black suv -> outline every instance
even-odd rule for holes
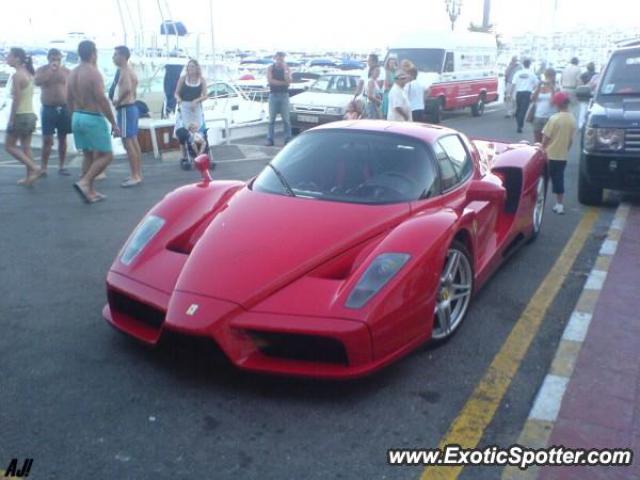
[[[602,73],[588,110],[581,136],[582,140],[580,160],[578,196],[580,202],[589,205],[599,204],[602,200],[603,188],[628,192],[640,192],[640,46],[615,49]],[[592,95],[589,87],[579,87],[577,95],[580,100],[588,100]]]

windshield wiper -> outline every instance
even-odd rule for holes
[[[289,196],[296,197],[296,196],[292,189],[281,172],[274,166],[270,163],[268,165],[274,172],[280,181],[284,188],[286,192]]]

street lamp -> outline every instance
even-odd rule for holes
[[[459,15],[461,10],[462,0],[445,0],[446,7],[449,17],[451,24],[451,28],[453,32],[455,23]]]

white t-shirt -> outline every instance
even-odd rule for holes
[[[408,119],[411,120],[411,109],[409,101],[403,89],[395,83],[389,92],[388,99],[388,107],[387,120],[394,121],[409,121],[402,117],[396,110],[396,108],[401,108],[406,114]]]
[[[537,77],[534,72],[530,69],[524,69],[524,68],[514,73],[513,80],[514,87],[516,92],[533,92],[538,85],[538,81]]]
[[[579,66],[571,64],[563,70],[561,78],[561,83],[563,88],[576,88],[581,82],[580,80],[581,70]]]
[[[553,92],[548,92],[544,93],[539,93],[536,103],[535,112],[534,116],[537,118],[550,118],[553,114],[557,113],[557,109],[552,103]]]
[[[411,111],[420,110],[424,110],[424,93],[425,89],[418,79],[415,79],[405,85],[404,90],[407,96],[410,105]]]

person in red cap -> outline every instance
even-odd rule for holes
[[[557,199],[556,205],[553,207],[553,211],[558,214],[564,214],[564,207],[563,203],[564,191],[564,172],[568,157],[568,153],[571,147],[574,135],[576,131],[576,121],[573,115],[569,112],[570,98],[568,93],[562,91],[554,94],[552,98],[552,103],[558,108],[558,112],[551,116],[545,126],[542,132],[543,137],[542,146],[547,156],[549,163],[549,174],[552,184],[552,190]]]

